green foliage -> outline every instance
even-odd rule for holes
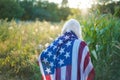
[[[18,4],[13,0],[0,0],[0,18],[4,19],[7,18],[10,20],[13,18],[20,18],[21,17],[23,13],[23,9],[21,8],[19,4]]]
[[[114,17],[115,16],[119,18],[120,18],[120,6],[116,6],[115,9]]]
[[[52,3],[47,2],[49,1],[33,0],[0,0],[0,15],[1,13],[0,18],[2,19],[6,19],[7,17],[9,21],[10,20],[14,18],[16,19],[25,20],[35,20],[37,19],[41,21],[45,20],[47,21],[51,21],[58,22],[56,21],[66,20],[69,14],[71,14],[70,9],[71,8],[65,7],[58,7],[58,4]]]
[[[90,49],[92,61],[94,62],[95,72],[96,72],[96,76],[95,80],[117,80],[115,79],[119,80],[120,79],[119,75],[120,77],[120,69],[119,71],[120,63],[120,57],[119,59],[120,55],[120,32],[119,34],[120,30],[120,19],[118,19],[109,14],[103,15],[96,14],[92,14],[85,17],[86,16],[79,18],[81,19],[79,19],[82,25],[84,25],[84,27],[82,27],[83,31],[84,39],[88,44]]]
[[[24,8],[24,13],[21,18],[23,20],[30,20],[32,16],[33,10],[33,2],[35,1],[33,1],[24,0],[17,3],[21,5],[20,6],[23,10]]]
[[[63,8],[65,7],[63,7],[59,9],[59,13],[58,14],[60,17],[59,16],[60,20],[66,20],[66,19],[71,13],[70,9],[67,7]],[[63,15],[63,13],[64,13],[64,14]],[[68,14],[69,14],[69,15],[68,16]]]
[[[62,0],[62,7],[66,7],[68,3],[68,0]]]
[[[114,1],[110,3],[109,3],[105,1],[105,4],[96,4],[98,5],[94,4],[96,5],[93,4],[93,8],[92,6],[91,10],[96,11],[96,9],[99,9],[100,13],[103,14],[111,14],[117,17],[120,17],[120,13],[119,15],[120,11],[120,8],[119,10],[120,5],[120,1]],[[108,1],[109,1],[110,0],[108,0]]]
[[[71,13],[68,17],[68,19],[75,18],[79,19],[81,16],[81,11],[80,10],[75,8],[71,8],[70,11]]]

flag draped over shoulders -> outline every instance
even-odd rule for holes
[[[54,41],[43,51],[42,52],[39,56],[39,59],[38,59],[40,67],[40,70],[42,74],[43,80],[93,80],[94,76],[94,71],[92,63],[90,58],[89,51],[88,47],[85,42],[77,38],[77,36],[73,33],[75,32],[70,31],[65,33],[59,37]]]

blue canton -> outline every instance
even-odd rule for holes
[[[50,74],[54,74],[55,69],[58,68],[62,67],[63,66],[71,65],[72,59],[71,60],[72,56],[72,50],[73,44],[75,39],[77,39],[77,36],[71,31],[69,32],[67,32],[62,35],[59,37],[55,39],[56,40],[52,42],[41,54],[41,59],[45,75]]]

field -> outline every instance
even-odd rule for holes
[[[41,22],[37,21],[33,22],[22,22],[16,23],[14,20],[10,22],[6,22],[5,20],[1,20],[0,23],[0,64],[3,64],[0,67],[0,74],[5,76],[3,77],[5,78],[11,76],[18,76],[22,79],[27,78],[27,80],[29,79],[34,80],[36,79],[37,80],[40,78],[40,73],[38,65],[36,63],[38,56],[42,49],[46,47],[54,38],[60,34],[60,32],[61,24],[58,25],[53,23],[54,24],[47,22]]]
[[[5,20],[0,20],[0,69],[0,80],[41,80],[40,72],[39,67],[36,63],[38,56],[43,49],[58,36],[60,35],[62,26],[63,26],[64,22],[54,23],[44,21],[42,22],[35,20],[37,21],[32,22],[28,21],[29,22],[23,22],[21,21],[17,22],[14,20],[8,22]],[[111,15],[92,15],[90,16],[85,18],[79,17],[76,18],[81,24],[83,32],[83,38],[87,43],[90,49],[91,56],[95,69],[96,75],[95,80],[120,80],[120,53],[120,19],[116,18]]]

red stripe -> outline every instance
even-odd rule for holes
[[[51,76],[49,75],[45,75],[46,79],[47,80],[51,80]]]
[[[92,69],[88,76],[87,80],[94,80],[95,73],[94,69]]]
[[[77,71],[78,69],[77,74],[77,80],[80,80],[81,79],[81,75],[80,70],[81,72],[80,67],[80,65],[82,57],[83,50],[86,45],[86,43],[82,41],[80,44],[79,48],[78,59],[78,64],[77,69],[78,67]]]
[[[66,80],[71,80],[71,65],[70,65],[66,67]]]
[[[89,62],[90,58],[88,57],[90,57],[89,52],[88,52],[85,58],[84,65],[84,70],[83,70],[84,72]]]
[[[56,80],[61,80],[61,72],[60,68],[57,68],[56,71]]]

